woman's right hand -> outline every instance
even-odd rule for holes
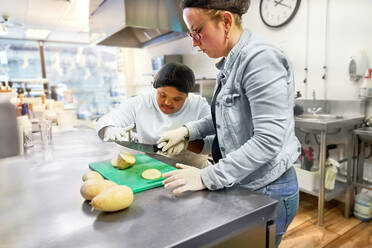
[[[187,128],[183,125],[182,127],[165,132],[161,138],[157,141],[158,147],[158,148],[162,150],[162,152],[168,155],[174,155],[178,154],[187,149],[189,132]]]
[[[132,124],[124,128],[112,126],[109,126],[105,128],[103,141],[107,142],[122,141],[129,141],[129,132],[134,128],[135,124]]]

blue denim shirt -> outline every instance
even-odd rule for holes
[[[217,164],[202,169],[201,174],[202,179],[207,188],[214,190],[238,184],[249,189],[256,190],[274,181],[293,165],[300,153],[300,144],[295,136],[294,129],[295,122],[293,113],[294,101],[294,75],[290,64],[280,50],[259,40],[248,31],[244,31],[238,42],[230,52],[226,59],[224,57],[216,66],[220,71],[217,77],[217,84],[222,83],[222,88],[216,99],[216,130],[221,151],[223,157]],[[214,133],[214,128],[211,115],[198,121],[191,122],[186,125],[189,130],[190,140],[201,138]]]

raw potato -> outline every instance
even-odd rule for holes
[[[150,180],[157,179],[161,177],[161,172],[159,170],[155,169],[150,169],[143,171],[143,172],[141,176],[145,179]]]
[[[113,158],[111,161],[111,163],[113,167],[117,167],[117,160],[118,162],[117,158]]]
[[[81,185],[80,192],[84,199],[89,200],[93,199],[96,196],[105,190],[114,186],[117,186],[117,184],[111,181],[103,179],[91,179],[86,181]]]
[[[82,180],[85,181],[92,179],[105,179],[102,176],[102,175],[95,171],[89,171],[87,172],[83,175]]]
[[[116,167],[120,169],[125,169],[130,167],[134,165],[136,160],[133,154],[132,154],[128,152],[121,152],[118,156]]]
[[[129,207],[133,201],[134,196],[133,195],[133,191],[128,186],[120,185],[122,186],[117,186],[107,189],[95,197],[93,199],[91,203],[92,207],[92,210],[96,209],[107,212],[111,212],[120,210]]]

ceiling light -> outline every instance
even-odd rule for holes
[[[4,35],[8,34],[8,30],[4,23],[0,23],[0,35]]]
[[[50,32],[49,30],[35,29],[27,29],[26,33],[26,38],[29,39],[45,40],[48,36]]]

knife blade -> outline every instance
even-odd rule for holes
[[[172,159],[167,157],[160,154],[152,153],[146,153],[146,155],[155,159],[159,161],[169,165],[173,167],[177,168],[176,165],[178,162]]]
[[[132,149],[146,153],[150,154],[154,154],[161,149],[158,148],[157,145],[151,144],[138,143],[134,142],[120,141],[115,141],[115,143],[126,147]]]

